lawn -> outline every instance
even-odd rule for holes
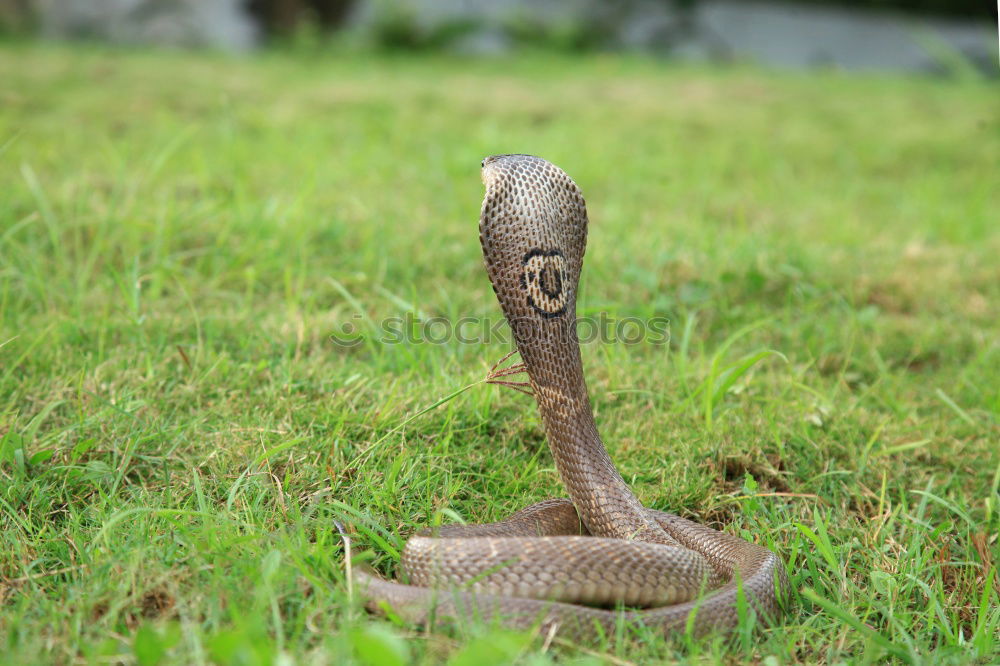
[[[0,663],[469,663],[824,662],[990,663],[1000,659],[1000,436],[1000,185],[1000,111],[995,84],[879,76],[703,69],[630,58],[533,56],[512,61],[364,55],[269,53],[243,58],[9,45],[0,50]],[[587,195],[592,225],[578,308],[588,318],[669,320],[670,344],[601,339],[584,344],[583,356],[597,421],[613,459],[645,505],[678,513],[771,547],[787,562],[795,592],[790,611],[776,628],[744,626],[731,637],[657,639],[641,632],[583,646],[471,623],[435,633],[367,616],[344,582],[344,552],[334,521],[350,524],[353,554],[391,576],[407,535],[433,522],[494,521],[531,502],[563,494],[532,398],[480,381],[510,346],[504,333],[441,340],[442,321],[497,321],[500,311],[485,276],[477,234],[481,158],[506,151],[538,154],[565,168]],[[410,317],[403,342],[388,340],[383,322]],[[775,350],[742,374],[726,370],[765,350]]]

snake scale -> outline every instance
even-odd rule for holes
[[[611,637],[619,622],[638,623],[666,633],[724,631],[737,625],[742,601],[763,619],[773,621],[780,613],[780,600],[789,582],[782,561],[768,549],[674,515],[644,508],[614,466],[597,432],[588,396],[575,327],[577,291],[588,230],[588,217],[582,192],[564,171],[539,157],[517,154],[488,157],[482,162],[482,178],[486,188],[480,219],[480,237],[488,276],[511,329],[522,363],[511,371],[527,371],[529,389],[536,399],[556,467],[571,498],[548,500],[528,507],[501,522],[484,525],[448,525],[410,538],[400,563],[410,585],[387,581],[365,566],[355,567],[353,577],[372,611],[389,607],[404,618],[417,623],[474,616],[516,627],[536,626],[580,639],[601,632]]]

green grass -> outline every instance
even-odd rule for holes
[[[999,116],[996,87],[937,80],[689,69],[614,57],[493,61],[267,54],[237,61],[216,56],[0,47],[0,661],[6,663],[436,663],[716,661],[990,663],[999,659],[1000,406]],[[586,344],[582,353],[598,422],[613,458],[644,503],[715,525],[773,548],[789,565],[796,594],[781,625],[698,642],[637,637],[582,646],[473,626],[435,633],[369,618],[348,595],[337,518],[354,526],[354,550],[391,575],[406,535],[437,520],[491,521],[562,490],[531,398],[481,383],[415,418],[419,411],[484,376],[506,344],[381,344],[368,328],[394,315],[499,317],[477,243],[480,158],[500,151],[538,153],[567,169],[588,196],[592,225],[579,305],[583,314],[670,318],[671,345]],[[329,338],[351,320],[370,336],[349,349]],[[724,369],[768,348],[777,351],[738,376]]]

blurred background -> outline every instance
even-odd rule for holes
[[[696,647],[644,639],[613,653],[617,663],[854,663],[858,654],[905,663],[1000,663],[1000,543],[1000,262],[1000,124],[994,3],[984,0],[885,0],[762,2],[727,0],[0,0],[0,664],[346,664],[465,663],[598,664],[602,655],[531,635],[433,640],[368,620],[351,600],[336,519],[357,529],[356,551],[391,576],[405,537],[437,521],[491,522],[563,490],[544,444],[544,427],[528,397],[481,383],[491,364],[510,351],[477,241],[483,156],[528,151],[564,167],[586,194],[591,225],[577,313],[594,321],[669,321],[670,344],[587,341],[582,355],[596,417],[615,463],[644,502],[765,543],[787,561],[798,598],[780,628]],[[430,324],[471,322],[458,337]],[[523,645],[538,638],[546,645],[517,662]],[[482,657],[498,644],[510,654]]]
[[[500,54],[523,48],[548,48],[571,52],[609,50],[636,51],[695,61],[751,62],[782,67],[828,67],[854,70],[875,69],[936,73],[967,65],[994,76],[997,69],[996,6],[981,0],[787,0],[783,2],[728,0],[201,0],[0,0],[0,30],[8,34],[60,40],[85,40],[128,44],[246,51],[277,42],[316,46],[331,42],[366,44],[397,50],[443,50],[467,54]]]

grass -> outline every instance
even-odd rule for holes
[[[0,661],[7,663],[467,663],[816,662],[989,663],[1000,659],[998,414],[1000,410],[1000,234],[997,227],[1000,126],[995,87],[938,80],[679,68],[624,58],[473,60],[264,54],[240,61],[213,56],[0,46]],[[490,153],[523,151],[545,156],[568,170],[588,196],[592,225],[580,300],[583,315],[670,319],[670,345],[587,343],[582,352],[597,419],[612,456],[642,500],[771,546],[789,565],[796,597],[782,625],[696,641],[640,635],[580,646],[473,624],[435,634],[367,616],[347,592],[337,518],[354,525],[354,550],[391,575],[407,534],[436,521],[491,521],[561,490],[531,398],[479,382],[509,347],[503,341],[387,344],[375,335],[386,317],[498,318],[478,246],[479,160]],[[365,337],[354,347],[331,342],[347,323]]]

